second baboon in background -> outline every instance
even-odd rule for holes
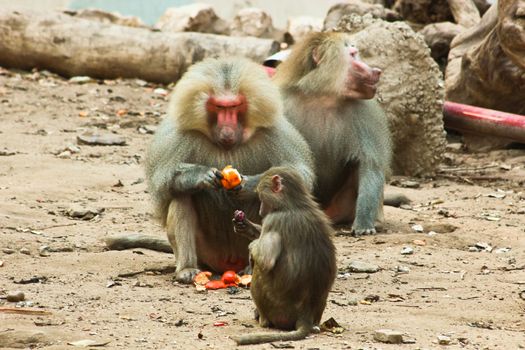
[[[296,340],[305,338],[320,322],[329,292],[335,279],[337,269],[336,265],[335,248],[332,241],[333,232],[328,217],[323,213],[296,171],[282,167],[275,167],[264,173],[257,187],[257,191],[261,202],[260,214],[263,218],[260,236],[249,245],[253,274],[250,290],[259,314],[259,324],[264,327],[272,326],[276,328],[294,331],[243,335],[233,338],[239,345],[252,344],[284,340]],[[259,229],[254,225],[253,230]]]
[[[386,117],[378,103],[373,99],[381,71],[370,67],[359,59],[357,49],[351,45],[347,34],[322,32],[312,34],[294,47],[290,55],[278,68],[274,79],[281,89],[285,106],[285,114],[304,137],[313,152],[317,179],[314,194],[322,207],[335,224],[344,223],[352,223],[352,231],[357,235],[376,233],[375,222],[383,219],[383,195],[385,179],[390,174],[391,151],[391,138]]]

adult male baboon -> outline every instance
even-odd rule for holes
[[[159,127],[147,155],[146,170],[149,189],[156,206],[156,212],[167,231],[168,238],[176,256],[176,280],[189,283],[203,265],[213,271],[240,270],[248,264],[248,240],[234,233],[231,221],[231,215],[235,209],[240,208],[257,221],[258,197],[249,190],[255,188],[261,174],[272,166],[287,165],[298,170],[309,188],[313,186],[314,178],[310,150],[302,137],[283,115],[278,89],[271,82],[260,65],[243,58],[210,58],[192,66],[177,84],[169,105],[168,114]],[[228,191],[222,188],[216,170],[231,164],[246,176],[243,191]]]

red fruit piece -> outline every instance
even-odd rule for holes
[[[221,280],[224,284],[229,285],[234,285],[238,283],[239,278],[235,271],[230,270],[225,272],[224,272],[221,278]]]
[[[214,290],[226,288],[227,287],[225,283],[221,280],[212,280],[205,284],[205,288],[210,290]]]

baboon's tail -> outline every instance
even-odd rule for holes
[[[245,336],[232,337],[233,340],[239,345],[259,344],[264,343],[279,341],[291,341],[304,339],[311,331],[311,327],[306,326],[302,326],[298,329],[293,331],[287,332],[260,333],[244,335]]]

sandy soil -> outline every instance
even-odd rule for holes
[[[235,295],[223,290],[200,294],[191,286],[173,284],[169,267],[174,263],[171,255],[138,249],[131,251],[106,251],[103,238],[118,233],[140,232],[161,236],[165,235],[152,217],[142,166],[145,148],[152,135],[147,133],[161,118],[166,108],[166,96],[154,86],[138,81],[111,81],[74,84],[45,73],[21,74],[0,69],[0,347],[72,348],[67,342],[87,339],[107,343],[104,348],[178,349],[235,348],[230,335],[257,331],[249,290],[240,289]],[[440,174],[431,179],[393,179],[398,186],[388,190],[405,193],[414,201],[410,207],[386,209],[386,232],[371,237],[357,238],[340,235],[335,238],[340,275],[330,295],[323,319],[334,318],[345,330],[340,335],[326,332],[287,345],[297,349],[417,349],[423,348],[516,349],[525,347],[525,247],[525,150],[507,150],[481,154],[468,154],[452,142]],[[95,130],[122,136],[128,141],[126,146],[93,146],[77,144],[77,136]],[[17,305],[4,299],[7,292],[22,290],[27,298],[17,306],[51,312],[47,315],[23,315],[6,313],[4,308]],[[411,344],[390,345],[374,342],[373,331],[383,328],[400,331]],[[366,261],[381,267],[377,273],[348,273],[347,268],[352,260]],[[70,218],[71,209],[78,207],[98,212],[90,221]],[[493,246],[492,252],[468,250],[479,241]],[[439,335],[449,335],[450,345],[437,345]],[[118,275],[147,269],[163,271],[139,273],[125,278]],[[404,246],[412,246],[413,255],[401,255]],[[271,344],[252,347],[256,349],[272,349]],[[47,254],[38,254],[42,246],[48,246]],[[413,228],[422,225],[423,232],[419,233]]]

